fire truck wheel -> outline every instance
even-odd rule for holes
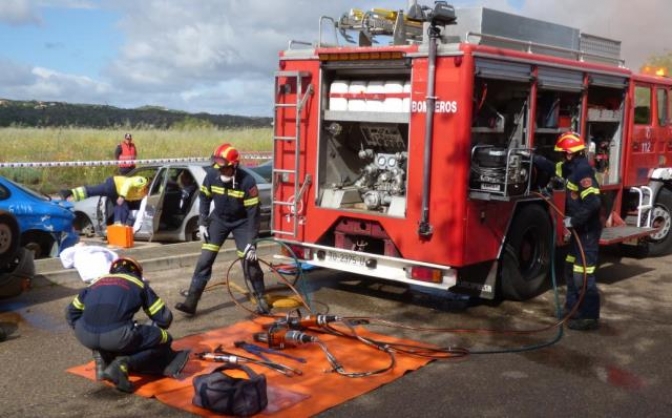
[[[510,227],[501,260],[501,267],[499,281],[500,297],[511,300],[525,300],[536,296],[544,290],[550,267],[552,226],[547,211],[538,205],[529,205],[521,209],[516,215]]]
[[[668,189],[662,189],[658,195],[652,213],[652,225],[660,229],[650,237],[648,252],[648,256],[662,256],[672,253],[672,191]]]

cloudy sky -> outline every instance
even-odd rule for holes
[[[277,67],[277,53],[286,47],[289,40],[316,41],[319,17],[325,15],[337,18],[352,8],[369,9],[373,8],[406,9],[409,0],[39,0],[0,0],[0,99],[54,101],[111,105],[124,108],[153,105],[192,112],[254,116],[272,116],[272,76]],[[456,6],[484,6],[576,27],[588,33],[621,40],[623,57],[630,68],[638,68],[650,55],[661,55],[672,51],[672,6],[668,0],[485,0],[478,1],[456,0],[450,3]],[[432,5],[432,0],[419,0],[419,4]]]

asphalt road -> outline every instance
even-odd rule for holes
[[[321,417],[363,416],[368,417],[454,416],[465,417],[668,417],[672,408],[672,356],[670,346],[672,339],[672,273],[669,268],[672,256],[646,260],[620,259],[612,253],[605,253],[597,277],[603,298],[602,325],[600,331],[585,333],[567,330],[555,344],[535,350],[500,354],[473,354],[461,361],[436,361],[381,388],[324,412]],[[0,301],[0,323],[12,332],[8,340],[0,344],[0,392],[2,396],[0,417],[138,417],[143,416],[184,417],[192,415],[164,405],[158,401],[120,393],[109,387],[66,373],[65,369],[90,361],[90,352],[79,345],[64,320],[63,310],[83,285],[75,280],[69,285],[42,286],[13,299]],[[529,302],[480,303],[440,297],[333,272],[309,273],[310,286],[317,310],[346,315],[360,315],[386,319],[407,326],[525,330],[542,328],[553,324],[554,298],[551,291]],[[509,350],[547,343],[557,338],[557,330],[530,335],[439,333],[423,333],[412,330],[370,328],[375,330],[447,346],[459,346],[475,351]],[[197,317],[189,318],[177,314],[170,331],[177,338],[227,325],[246,318],[248,314],[233,303],[225,291],[219,288],[205,294]],[[179,290],[187,288],[193,267],[189,266],[147,273],[152,285],[171,307],[180,299]],[[230,264],[222,254],[213,281],[219,281]]]

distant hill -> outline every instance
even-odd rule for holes
[[[166,129],[183,127],[214,126],[221,128],[242,127],[266,127],[271,126],[272,118],[264,117],[249,117],[229,115],[214,115],[206,113],[190,113],[149,106],[133,109],[125,109],[112,106],[102,105],[72,104],[60,102],[19,101],[0,99],[0,127],[18,126],[33,127],[76,127],[100,129],[125,127]]]

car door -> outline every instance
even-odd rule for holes
[[[625,175],[625,185],[629,186],[645,184],[648,182],[649,168],[657,166],[657,154],[662,145],[659,142],[659,133],[655,104],[654,86],[650,83],[638,82],[635,86],[635,101],[633,111],[633,123],[630,147],[630,152],[626,154],[627,164],[628,169]]]
[[[165,193],[167,189],[167,184],[170,178],[170,168],[165,166],[159,168],[153,182],[152,183],[147,198],[147,202],[145,210],[145,214],[151,213],[151,220],[147,219],[144,223],[149,227],[151,224],[151,229],[150,229],[152,236],[159,230],[163,209],[163,203],[165,199]]]
[[[161,201],[162,167],[158,166],[148,166],[139,168],[133,171],[131,175],[138,176],[143,176],[148,178],[150,184],[149,188],[148,195],[143,198],[138,207],[135,215],[134,230],[134,235],[137,240],[150,240],[154,232],[153,226],[157,203]]]

